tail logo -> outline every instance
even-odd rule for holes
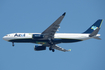
[[[91,29],[95,30],[99,28],[95,26],[93,26],[92,25]]]

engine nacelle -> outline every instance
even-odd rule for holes
[[[34,50],[37,51],[46,50],[46,46],[41,46],[35,45]]]
[[[33,39],[44,38],[44,36],[40,34],[33,34],[32,37]]]

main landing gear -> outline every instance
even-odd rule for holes
[[[49,49],[51,52],[51,49],[53,53],[55,50],[50,47]]]
[[[12,46],[14,46],[14,42],[12,42]]]
[[[51,49],[53,53],[55,51],[53,48],[52,50],[53,42],[51,38],[47,39],[49,40],[50,47],[49,49],[51,52]]]

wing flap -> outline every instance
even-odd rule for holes
[[[53,45],[52,48],[57,50],[65,52],[70,51],[71,51],[71,49],[67,50],[56,45]]]

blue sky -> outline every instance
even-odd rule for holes
[[[48,69],[53,70],[105,70],[105,36],[105,26],[104,22],[105,18],[105,1],[103,0],[56,0],[9,0],[1,0],[0,3],[0,40],[1,44],[0,49],[0,70],[50,70]],[[63,52],[56,50],[54,53],[48,50],[48,47],[46,51],[40,51],[38,52],[34,51],[34,45],[36,44],[30,43],[15,43],[15,45],[16,46],[12,47],[12,43],[4,41],[2,38],[5,35],[11,33],[18,33],[16,32],[25,33],[40,33],[42,32],[50,25],[60,16],[64,13],[65,12],[66,12],[66,16],[65,17],[61,23],[60,28],[58,33],[81,33],[83,32],[92,25],[95,21],[99,19],[103,19],[103,23],[100,30],[101,37],[100,37],[102,40],[91,39],[89,40],[76,43],[57,44],[60,46],[66,49],[70,49],[73,51],[69,52]]]

